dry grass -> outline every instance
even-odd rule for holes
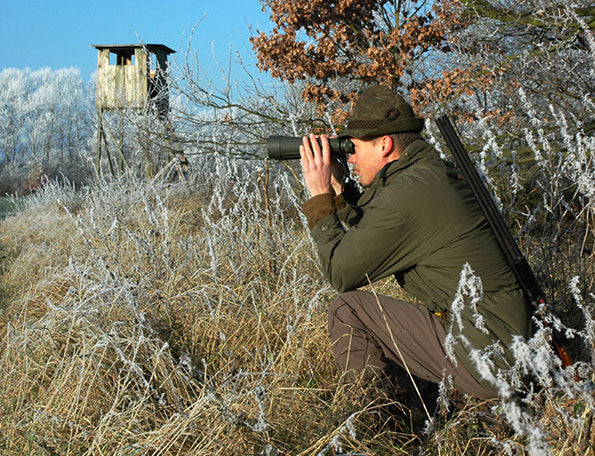
[[[258,169],[219,161],[194,182],[200,182],[211,172],[220,178],[208,194],[193,183],[175,186],[151,185],[123,181],[83,193],[49,187],[38,195],[23,212],[0,223],[0,240],[8,265],[1,279],[11,294],[0,317],[0,453],[10,455],[248,455],[332,455],[340,450],[371,454],[508,454],[525,454],[525,438],[516,435],[497,411],[498,404],[469,403],[461,410],[439,416],[436,430],[424,435],[415,414],[365,386],[343,389],[334,368],[326,331],[326,304],[334,295],[321,277],[314,248],[298,217],[292,190],[281,174],[265,202],[262,191],[244,185]],[[593,455],[592,409],[576,400],[545,396],[542,421],[555,455]],[[378,292],[395,292],[395,284],[389,281],[374,286]],[[559,414],[563,408],[582,424],[570,428],[568,418]]]

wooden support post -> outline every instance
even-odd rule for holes
[[[103,116],[102,109],[98,107],[97,112],[97,134],[96,157],[96,178],[99,183],[101,172],[101,168],[100,170],[101,162],[102,144],[103,126],[102,128]]]

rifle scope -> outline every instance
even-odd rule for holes
[[[302,144],[302,137],[274,136],[270,136],[267,140],[267,149],[269,158],[278,160],[300,159],[299,148]],[[341,137],[337,138],[329,138],[331,154],[337,156],[348,155],[354,152],[354,145],[348,137]],[[321,139],[317,139],[321,146]]]

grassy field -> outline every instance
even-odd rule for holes
[[[299,215],[300,201],[286,175],[276,175],[267,193],[245,182],[256,182],[262,168],[214,159],[203,166],[193,182],[179,186],[122,182],[80,193],[51,186],[39,191],[10,223],[0,223],[0,239],[6,264],[0,282],[11,293],[0,316],[0,454],[123,455],[334,455],[341,452],[380,455],[531,454],[594,455],[593,401],[587,392],[588,382],[574,383],[574,377],[555,374],[550,348],[531,347],[531,356],[519,356],[525,369],[544,369],[543,389],[521,405],[513,396],[485,403],[470,399],[448,412],[434,413],[431,426],[425,429],[424,416],[368,386],[343,388],[332,359],[327,332],[326,307],[335,294],[322,277],[315,249]],[[392,280],[375,285],[380,293],[401,293]],[[584,365],[583,378],[594,373]]]

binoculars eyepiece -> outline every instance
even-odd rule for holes
[[[270,136],[267,140],[268,158],[278,160],[291,160],[300,158],[299,148],[302,144],[302,137],[276,136]],[[329,142],[331,151],[331,155],[342,156],[346,156],[354,152],[354,145],[348,137],[340,137],[336,138],[329,138]],[[321,144],[319,137],[317,141]]]

